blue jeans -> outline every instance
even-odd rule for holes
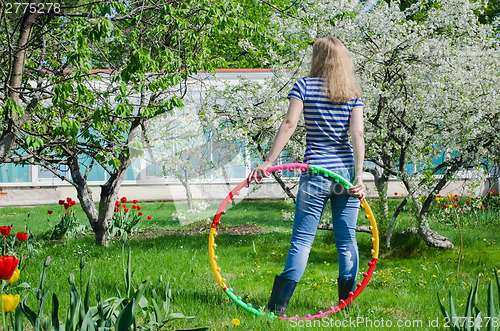
[[[335,242],[337,250],[339,263],[339,279],[346,280],[356,279],[359,268],[358,250],[355,233],[356,224],[360,205],[359,199],[351,197],[342,184],[336,182],[331,178],[326,178],[322,175],[304,171],[300,179],[295,212],[292,239],[284,270],[280,276],[298,283],[304,272],[319,222],[326,204],[330,199]],[[352,182],[354,175],[354,169],[347,169],[343,170],[335,170],[335,172]]]

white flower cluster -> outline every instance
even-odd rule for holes
[[[382,166],[407,183],[410,192],[414,197],[429,194],[430,184],[422,186],[425,174],[440,175],[432,172],[438,166],[444,171],[451,169],[451,164],[459,163],[461,167],[477,165],[496,152],[500,127],[500,76],[500,61],[499,42],[493,26],[478,24],[475,10],[484,5],[484,1],[452,0],[440,2],[440,6],[426,8],[426,1],[417,1],[405,11],[401,11],[397,2],[380,1],[367,11],[359,1],[318,0],[309,4],[306,11],[299,11],[297,18],[274,16],[268,34],[288,49],[293,56],[273,54],[275,77],[260,84],[243,80],[236,86],[227,87],[224,91],[214,91],[207,103],[207,113],[211,120],[230,124],[222,134],[229,139],[238,139],[260,156],[260,150],[268,151],[287,108],[286,95],[296,79],[306,74],[310,58],[310,46],[303,40],[312,41],[319,36],[330,35],[339,37],[351,51],[362,87],[365,110],[365,135],[367,159]],[[298,131],[287,145],[286,153],[300,160],[304,146],[304,133],[300,125]],[[296,44],[285,44],[291,40],[288,36],[297,36]],[[408,171],[408,165],[413,165],[412,171]]]

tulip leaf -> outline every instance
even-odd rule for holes
[[[135,304],[134,299],[132,299],[122,310],[116,320],[115,325],[115,329],[118,330],[128,330],[131,325],[132,325],[134,321],[134,317],[132,312]]]
[[[195,316],[185,316],[184,314],[180,313],[172,313],[168,315],[164,318],[166,319],[162,322],[165,322],[170,321],[176,319],[192,319],[197,317]]]
[[[22,288],[27,289],[31,288],[29,284],[26,282],[24,282],[16,286],[16,288]]]
[[[83,320],[82,324],[80,328],[80,331],[95,331],[95,322],[92,317],[90,310],[89,310],[85,316]]]
[[[488,294],[487,299],[488,303],[487,308],[488,312],[487,315],[490,319],[489,321],[493,320],[496,316],[495,310],[495,306],[493,288],[493,284],[491,280],[490,281],[488,287]],[[487,326],[487,330],[489,331],[493,331],[496,329],[493,325],[493,323],[488,323]]]
[[[26,316],[33,327],[35,327],[37,319],[37,317],[36,313],[29,308],[26,303],[26,302],[28,295],[26,295],[20,303],[20,307],[22,311]]]
[[[43,316],[45,306],[49,292],[50,289],[53,283],[53,282],[46,288],[48,289],[43,291],[43,295],[41,299],[40,301],[39,299],[39,311],[38,316]]]
[[[58,317],[59,303],[58,299],[55,293],[53,294],[52,303],[52,325],[54,329],[54,331],[58,331],[59,329],[59,321]]]
[[[499,278],[498,274],[499,276],[499,272],[495,267],[495,272],[497,287],[498,291],[499,303],[499,314],[500,312],[500,282]]]
[[[90,289],[92,274],[92,269],[90,272],[89,279],[87,285],[86,292],[84,298],[84,307],[85,311],[88,311],[89,309],[89,305]]]
[[[17,306],[15,310],[15,316],[14,331],[23,331],[23,312],[20,306]]]

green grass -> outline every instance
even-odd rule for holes
[[[303,324],[272,320],[254,316],[238,308],[223,292],[214,278],[208,258],[208,235],[166,235],[151,239],[131,239],[126,244],[132,251],[133,278],[136,285],[147,278],[156,283],[160,276],[171,281],[174,310],[198,318],[171,322],[169,330],[209,325],[210,330],[306,330],[322,329],[326,326],[348,326],[344,329],[376,330],[391,323],[393,329],[399,329],[396,323],[405,323],[409,330],[443,329],[444,323],[436,297],[438,291],[448,305],[448,290],[452,291],[458,313],[463,313],[470,285],[480,277],[479,309],[486,312],[486,290],[488,281],[494,279],[494,268],[500,268],[500,233],[495,226],[467,226],[463,231],[464,249],[458,278],[456,278],[458,250],[440,250],[429,248],[419,239],[404,239],[391,251],[382,251],[374,274],[366,289],[355,301],[353,307],[347,314],[341,313],[315,324]],[[243,201],[228,209],[220,225],[255,224],[269,229],[265,233],[249,236],[235,236],[221,233],[216,239],[218,263],[230,287],[247,302],[262,306],[267,302],[274,278],[283,268],[289,243],[292,222],[283,220],[281,210],[293,210],[292,205],[281,202],[251,202]],[[43,262],[47,256],[51,256],[51,263],[47,270],[47,283],[53,283],[51,290],[58,295],[62,310],[69,304],[67,276],[73,272],[79,282],[79,262],[82,255],[87,261],[83,277],[84,285],[92,269],[92,304],[96,305],[95,296],[98,290],[105,299],[125,290],[122,267],[122,242],[114,239],[109,248],[95,246],[91,235],[63,242],[45,242],[37,248],[38,253],[28,261],[20,279],[36,287]],[[332,232],[318,231],[307,269],[290,302],[287,315],[314,313],[337,304],[336,283],[338,267]],[[35,233],[44,231],[57,222],[57,213],[63,207],[57,205],[29,208],[1,208],[0,225],[14,224],[14,231],[24,230],[26,214],[30,212],[28,227]],[[153,218],[140,224],[145,227],[184,229],[169,216],[176,209],[173,203],[143,203],[144,214]],[[371,250],[370,235],[361,232],[357,236],[361,258],[359,271],[366,272]],[[433,223],[432,228],[451,239],[458,249],[460,241],[458,230],[449,224]],[[23,296],[29,294],[28,305],[35,307],[35,290],[15,290]],[[397,228],[411,223],[413,216],[407,212],[402,221],[396,224]],[[56,211],[51,216],[53,220],[47,221],[47,211],[51,208]],[[217,207],[214,203],[205,213],[213,214]],[[235,317],[241,321],[241,325],[235,327],[232,322]],[[80,219],[85,220],[85,214],[78,212]],[[439,328],[430,327],[437,321]]]

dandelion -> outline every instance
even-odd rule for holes
[[[232,321],[233,324],[237,326],[240,325],[240,320],[236,318],[235,317]]]
[[[432,277],[437,278],[437,276],[436,275],[432,275]]]

